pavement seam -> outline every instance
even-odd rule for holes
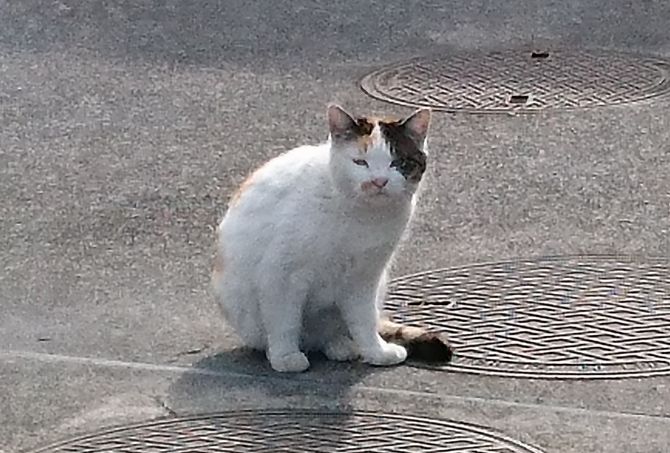
[[[15,359],[33,360],[45,362],[62,362],[91,365],[110,368],[125,368],[149,371],[199,375],[216,377],[249,379],[300,384],[318,385],[324,383],[294,376],[289,377],[261,375],[230,371],[218,371],[175,365],[164,365],[141,362],[130,362],[112,359],[72,356],[60,354],[43,353],[24,351],[5,351],[0,353],[0,360]],[[464,403],[482,403],[495,405],[503,407],[529,409],[536,410],[541,409],[577,415],[587,415],[628,419],[670,421],[670,415],[656,415],[578,408],[566,406],[525,403],[490,398],[449,395],[401,389],[394,389],[360,385],[353,385],[352,390],[365,391],[402,396],[435,398],[445,401]],[[335,381],[329,384],[337,384]]]

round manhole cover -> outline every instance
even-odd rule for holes
[[[361,88],[373,97],[388,102],[415,107],[430,107],[436,110],[480,113],[513,112],[527,113],[549,110],[568,110],[634,102],[667,93],[670,89],[670,63],[658,58],[592,50],[573,51],[561,50],[538,52],[510,50],[479,54],[454,54],[434,55],[403,62],[380,69],[363,78]]]
[[[660,258],[643,260],[606,257],[567,257],[500,263],[431,271],[399,278],[390,283],[388,305],[396,320],[412,325],[428,327],[448,334],[454,346],[455,356],[452,363],[442,369],[481,374],[538,378],[616,378],[670,375],[670,266],[668,261]]]
[[[349,413],[313,411],[244,411],[173,419],[125,427],[73,440],[37,451],[54,453],[63,452],[115,452],[122,453],[190,451],[203,453],[212,452],[229,452],[234,453],[284,451],[293,453],[322,452],[433,452],[476,451],[482,453],[542,453],[538,449],[528,446],[485,428],[458,422],[396,415],[359,412]]]

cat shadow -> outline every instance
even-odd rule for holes
[[[347,430],[338,430],[337,426],[346,425],[355,411],[357,392],[354,387],[369,375],[384,370],[357,362],[345,363],[328,361],[322,354],[309,354],[311,368],[303,373],[288,374],[275,372],[270,367],[263,353],[241,348],[214,353],[197,361],[169,387],[166,406],[176,415],[226,413],[225,420],[232,418],[241,420],[247,432],[265,432],[275,416],[281,417],[281,424],[292,426],[292,437],[286,441],[292,445],[301,445],[301,439],[313,435],[315,425],[319,426],[319,414],[336,412],[337,416],[322,415],[328,428],[324,432],[327,438],[319,441],[331,445],[337,445]],[[221,427],[222,432],[231,428],[224,420]],[[264,445],[268,440],[247,439],[251,442],[260,442]],[[267,411],[274,411],[274,415],[262,415]]]
[[[169,392],[171,399],[178,401],[190,401],[198,412],[225,409],[239,409],[257,406],[306,406],[340,407],[347,404],[353,387],[371,374],[383,372],[383,368],[374,367],[358,362],[337,362],[329,361],[320,353],[309,354],[310,368],[304,373],[279,373],[271,369],[263,353],[245,348],[237,348],[212,354],[197,361],[172,384]],[[232,404],[234,395],[238,404]]]

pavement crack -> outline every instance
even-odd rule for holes
[[[188,356],[196,355],[201,353],[209,349],[209,344],[206,344],[199,347],[195,347],[187,350],[176,353],[173,358],[167,361],[167,363],[174,363],[178,361],[181,357]]]
[[[167,412],[170,417],[179,417],[179,414],[168,406],[167,403],[157,396],[152,397],[156,403]]]

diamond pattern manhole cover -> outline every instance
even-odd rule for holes
[[[328,453],[335,452],[365,453],[386,452],[420,452],[541,453],[538,449],[528,446],[485,428],[458,422],[396,415],[359,412],[348,413],[313,411],[244,411],[239,412],[179,418],[124,427],[74,440],[42,449],[37,452],[63,453],[94,452],[138,453],[151,452],[228,452],[235,453],[284,451],[293,453],[312,452]]]
[[[415,107],[430,107],[436,110],[480,113],[511,112],[528,113],[549,110],[568,110],[634,102],[670,92],[670,63],[658,58],[594,50],[537,52],[510,50],[482,54],[449,54],[428,56],[385,67],[366,76],[361,83],[362,89],[373,97],[388,102]]]
[[[586,256],[510,262],[431,271],[399,278],[390,283],[388,307],[396,320],[412,325],[429,327],[448,333],[455,349],[454,361],[442,369],[481,374],[537,378],[616,378],[670,375],[670,266],[668,261],[660,258],[642,259]]]

